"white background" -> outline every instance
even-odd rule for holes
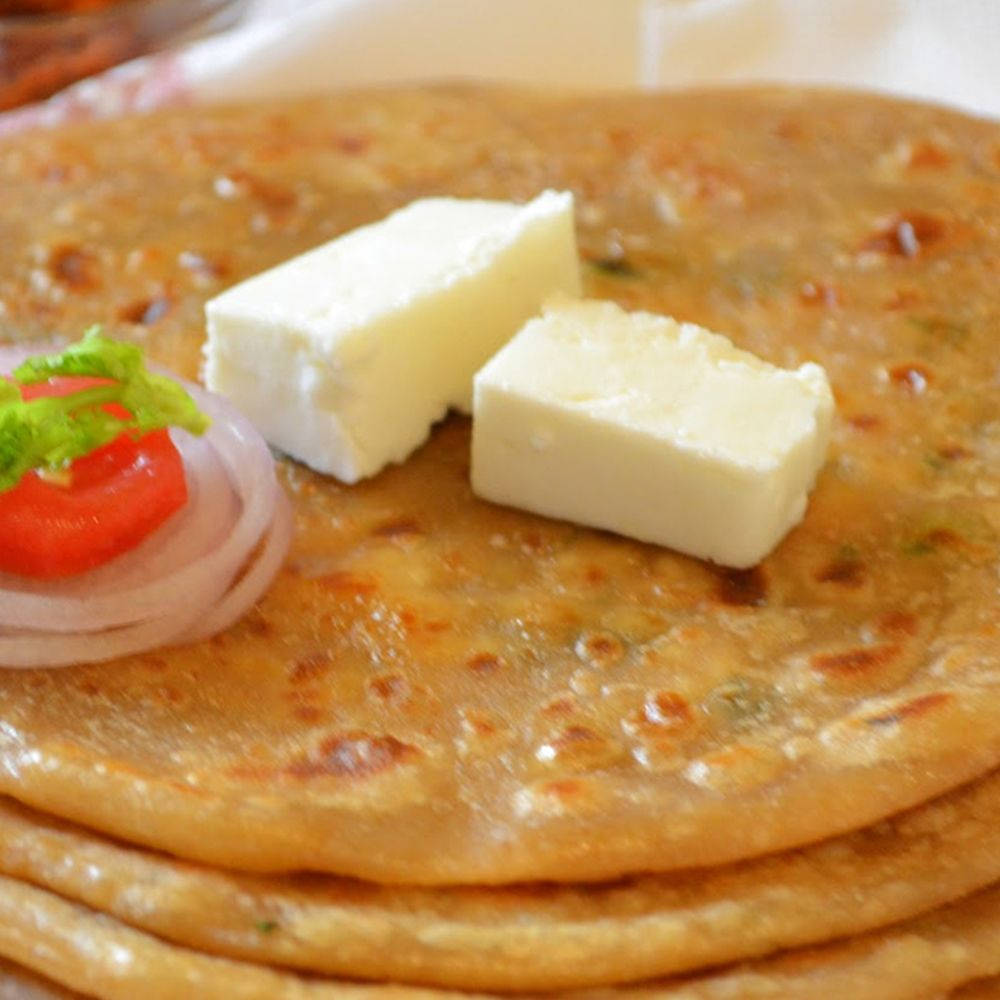
[[[1000,0],[253,0],[252,15],[242,29],[195,45],[186,60],[198,93],[208,99],[287,94],[372,82],[467,77],[598,88],[674,86],[708,82],[762,80],[844,84],[916,95],[1000,117]]]

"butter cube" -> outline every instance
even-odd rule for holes
[[[526,205],[494,201],[435,198],[417,201],[377,223],[356,230],[233,287],[207,304],[206,382],[211,389],[228,397],[255,423],[269,442],[314,468],[349,483],[374,474],[390,462],[401,462],[428,437],[430,428],[450,407],[469,412],[473,375],[554,292],[579,296],[580,278],[573,223],[572,194],[546,191]]]
[[[793,371],[777,368],[700,327],[647,313],[629,314],[610,302],[568,301],[550,306],[541,317],[531,320],[474,378],[472,485],[475,494],[496,502],[620,533],[731,567],[744,568],[759,562],[804,515],[808,496],[827,452],[834,403],[826,373],[811,362]]]

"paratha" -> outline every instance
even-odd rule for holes
[[[22,967],[3,959],[0,963],[0,1000],[83,1000],[82,995],[55,984]]]
[[[590,879],[732,861],[861,827],[1000,764],[998,588],[1000,409],[996,364],[1000,135],[995,125],[926,106],[867,96],[777,89],[583,98],[470,88],[367,93],[238,109],[197,109],[18,138],[0,145],[2,339],[74,336],[91,321],[146,344],[153,359],[194,376],[202,340],[202,299],[232,282],[422,193],[526,198],[546,186],[575,190],[589,293],[698,321],[783,366],[816,359],[828,368],[839,402],[834,444],[805,520],[758,569],[733,574],[661,549],[478,502],[468,489],[468,424],[451,418],[410,461],[349,490],[286,461],[281,472],[297,508],[297,536],[287,566],[253,614],[216,641],[89,668],[0,674],[0,790],[24,802],[126,839],[211,863],[262,871],[309,868],[383,881],[431,884]]]
[[[159,940],[94,911],[18,881],[0,876],[0,954],[102,1000],[132,1000],[137,994],[155,1000],[170,1000],[193,993],[203,1000],[340,1000],[347,997],[357,1000],[442,1000],[491,996],[483,993],[441,991],[416,987],[305,977],[288,971],[208,955]],[[1000,971],[1000,889],[994,887],[947,907],[876,933],[684,979],[654,981],[635,986],[611,987],[572,993],[530,993],[523,996],[592,1000],[651,998],[666,1000],[709,1000],[767,998],[882,1000],[921,1000]]]
[[[206,953],[332,975],[464,989],[547,990],[628,982],[725,963],[870,930],[943,904],[1000,879],[1000,773],[872,828],[797,851],[717,869],[635,877],[605,885],[430,888],[386,886],[321,876],[252,876],[184,862],[105,839],[7,801],[0,801],[0,872],[88,906],[158,937]]]
[[[1000,977],[991,977],[974,981],[956,990],[949,994],[950,1000],[996,1000],[1000,995]]]

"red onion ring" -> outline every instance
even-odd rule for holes
[[[0,573],[0,667],[62,666],[110,659],[165,645],[201,640],[232,625],[264,593],[284,559],[292,534],[291,509],[276,480],[273,460],[265,442],[250,422],[220,398],[178,378],[213,424],[201,439],[180,431],[171,431],[183,459],[189,487],[189,503],[135,549],[94,570],[64,580],[44,582]],[[28,355],[40,352],[38,347],[0,347],[0,372],[10,370]]]
[[[243,616],[246,610],[268,586],[283,562],[292,538],[294,523],[292,507],[284,493],[279,491],[275,508],[275,514],[259,552],[242,576],[205,616],[199,620],[197,627],[184,634],[183,641],[189,643],[201,641],[228,628]]]

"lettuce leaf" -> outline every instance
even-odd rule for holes
[[[209,427],[209,421],[186,391],[173,380],[146,370],[140,348],[103,337],[99,327],[91,327],[80,341],[57,355],[31,357],[12,372],[12,382],[0,378],[0,493],[13,488],[27,471],[41,469],[54,473],[66,468],[69,463],[102,447],[126,432],[139,436],[162,428],[177,427],[199,436]],[[112,379],[112,384],[95,386],[61,397],[46,397],[23,402],[17,385],[35,384],[59,376],[83,376]],[[127,420],[105,412],[104,405],[117,402],[132,415]]]

